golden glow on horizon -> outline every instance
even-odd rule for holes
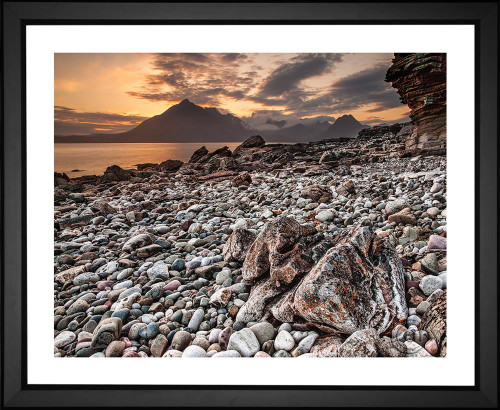
[[[115,132],[117,125],[131,128],[141,121],[126,120],[128,116],[143,117],[147,118],[160,114],[184,98],[179,98],[156,101],[131,95],[130,92],[139,93],[151,84],[148,79],[159,72],[153,65],[154,54],[130,54],[60,53],[55,55],[55,82],[54,91],[55,105],[72,109],[77,113],[87,113],[120,114],[122,119],[107,120],[102,118],[93,122],[95,131]],[[307,78],[300,82],[300,86],[312,96],[325,92],[334,82],[382,63],[389,65],[393,54],[346,54],[339,63],[335,63],[334,68],[329,72]],[[237,64],[228,65],[228,72],[234,72],[237,77],[235,85],[245,75],[255,82],[250,92],[255,94],[266,78],[278,67],[297,55],[283,54],[247,54],[245,59]],[[313,117],[318,115],[339,116],[345,114],[351,114],[360,121],[376,121],[380,123],[394,121],[406,115],[409,111],[407,105],[370,112],[377,105],[369,103],[350,110],[338,111],[325,109],[317,112],[298,115],[302,117]],[[221,93],[215,106],[223,112],[229,112],[241,118],[251,116],[253,112],[260,110],[275,110],[286,115],[294,114],[282,105],[265,105],[257,101],[243,97],[239,99]],[[162,92],[171,92],[175,88],[162,84]],[[90,124],[92,121],[76,120],[75,118],[61,120]],[[210,77],[206,76],[202,78],[205,84],[210,81]],[[198,102],[193,100],[197,104],[203,106],[211,105]]]

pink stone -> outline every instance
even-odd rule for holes
[[[206,256],[211,252],[207,249],[204,249],[201,251],[199,256],[205,257]]]
[[[167,284],[164,288],[165,291],[169,291],[167,290],[173,291],[177,289],[181,284],[178,280],[175,280]]]
[[[435,355],[437,354],[438,350],[438,346],[435,340],[434,339],[430,339],[432,340],[427,341],[425,345],[425,350],[426,348],[427,352],[434,356]]]
[[[121,337],[120,340],[121,341],[125,343],[126,348],[128,348],[132,346],[132,344],[130,340],[126,337]]]
[[[140,357],[142,356],[137,353],[138,352],[131,351],[127,351],[123,353],[122,357]]]
[[[434,249],[441,250],[445,250],[447,247],[447,239],[444,237],[436,235],[431,235],[428,242],[427,249],[429,250]]]
[[[256,358],[266,358],[271,357],[270,355],[265,352],[261,351],[257,352],[254,356]]]
[[[101,281],[97,283],[97,289],[100,290],[104,290],[108,287],[110,287],[112,286],[114,282],[112,281]]]

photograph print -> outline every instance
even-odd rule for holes
[[[410,357],[444,358],[447,350],[447,185],[446,130],[446,53],[387,53],[95,53],[54,53],[54,356],[61,358],[83,357],[188,358],[297,358]]]

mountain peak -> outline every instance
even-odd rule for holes
[[[358,133],[363,129],[367,127],[355,119],[355,117],[350,114],[346,114],[341,116],[337,118],[333,124],[328,128],[326,130],[323,135],[326,138],[342,138],[340,137],[352,138],[357,137]]]
[[[161,114],[150,118],[146,120],[133,129],[122,134],[127,139],[148,142],[211,142],[224,141],[234,139],[240,139],[247,136],[248,131],[243,125],[244,123],[236,117],[228,114],[223,115],[214,107],[202,107],[185,98],[180,102],[173,105]]]
[[[166,115],[169,113],[187,113],[198,110],[203,110],[203,108],[191,102],[189,99],[185,98],[180,102],[171,106],[162,114],[160,115]]]
[[[354,121],[358,122],[352,114],[345,114],[347,115],[343,115],[339,117],[338,117],[336,121],[342,120],[343,121],[349,120],[350,121]]]

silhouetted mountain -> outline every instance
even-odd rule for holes
[[[336,121],[323,132],[320,139],[343,138],[353,138],[357,137],[359,132],[363,129],[368,128],[368,126],[362,124],[356,120],[353,116],[349,114],[350,115],[344,115],[336,119]]]
[[[148,143],[161,142],[213,142],[240,141],[249,136],[251,132],[243,121],[230,114],[222,114],[215,108],[211,107],[203,108],[186,99],[177,104],[172,106],[163,113],[148,119],[129,131],[115,134],[95,134],[88,136],[81,136],[55,137],[55,142],[144,142]]]

